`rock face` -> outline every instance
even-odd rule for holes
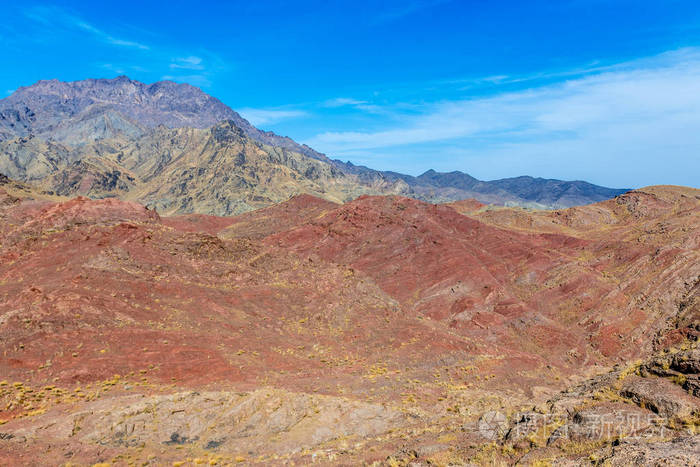
[[[362,194],[387,194],[402,195],[433,202],[445,202],[473,197],[488,203],[551,208],[566,207],[608,199],[626,191],[600,187],[583,182],[570,182],[522,177],[484,182],[460,172],[440,173],[431,170],[418,177],[374,170],[330,159],[307,146],[270,132],[259,130],[217,99],[192,86],[165,81],[147,85],[123,76],[113,79],[90,79],[76,82],[44,81],[20,89],[0,102],[0,171],[14,179],[39,185],[42,189],[63,195],[114,196],[150,204],[168,212],[229,215],[275,204],[301,192],[336,201],[348,201]],[[174,171],[174,165],[186,161],[197,169]],[[211,166],[222,168],[219,172],[203,170]],[[246,163],[257,158],[259,163]],[[151,190],[157,182],[159,190]]]
[[[641,370],[642,375],[646,376],[650,374],[677,380],[685,390],[696,397],[700,397],[700,350],[696,349],[693,351],[660,356],[646,364]],[[700,319],[693,317],[692,321],[695,325],[695,329],[688,333],[692,338],[696,336],[700,326]]]

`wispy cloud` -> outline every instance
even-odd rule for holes
[[[412,145],[449,145],[463,147],[463,157],[493,157],[494,161],[505,161],[514,166],[527,167],[527,163],[536,160],[541,164],[561,165],[561,161],[577,157],[584,162],[596,159],[604,166],[606,158],[626,158],[630,172],[642,160],[648,163],[662,156],[668,158],[674,147],[687,160],[689,154],[700,154],[700,49],[684,49],[641,60],[623,63],[575,78],[539,87],[478,98],[425,104],[417,115],[396,109],[394,121],[400,122],[387,127],[375,127],[374,131],[350,132],[326,132],[309,139],[306,143],[323,152],[343,157],[349,155],[371,157],[372,153],[392,151],[410,151]]]
[[[29,18],[42,24],[49,26],[56,26],[83,31],[92,35],[103,42],[114,46],[138,49],[143,50],[149,50],[150,47],[137,41],[116,37],[108,33],[79,17],[57,7],[49,6],[36,6],[25,11],[25,15]]]
[[[630,64],[624,63],[619,63],[604,65],[597,63],[592,63],[587,66],[564,70],[538,72],[524,75],[500,75],[470,78],[443,80],[439,81],[438,84],[445,84],[458,85],[457,89],[462,91],[475,89],[485,85],[498,87],[507,85],[520,84],[531,86],[564,79],[572,79],[605,72],[620,71]]]
[[[204,70],[203,58],[196,56],[189,56],[187,57],[178,57],[174,58],[172,62],[169,66],[172,69],[197,70]]]
[[[187,83],[200,87],[205,88],[211,87],[215,78],[219,73],[228,69],[228,64],[216,54],[205,50],[200,50],[197,55],[179,55],[169,59],[168,67],[170,72],[161,77],[161,79]],[[167,51],[168,56],[172,56],[171,52]]]
[[[309,115],[306,111],[294,109],[265,109],[243,108],[238,110],[242,116],[252,124],[256,126],[261,125],[267,125],[290,119],[305,117]]]
[[[77,27],[94,35],[105,42],[112,45],[122,47],[134,48],[144,50],[149,50],[150,47],[135,41],[115,37],[78,18],[67,16],[67,20]]]
[[[355,106],[367,104],[367,101],[344,97],[340,97],[336,98],[330,99],[322,103],[322,107],[335,108],[347,106]]]
[[[98,68],[120,74],[156,74],[155,78],[184,82],[205,88],[211,86],[213,77],[229,67],[217,54],[201,49],[195,51],[181,50],[155,43],[148,43],[106,30],[76,13],[57,6],[35,6],[23,10],[25,16],[43,26],[43,30],[55,37],[67,37],[73,40],[77,37],[105,47],[113,47],[121,49],[118,60],[95,64]],[[141,30],[141,35],[149,36],[151,41],[156,42],[153,35]],[[163,77],[158,75],[164,73]]]
[[[383,110],[381,106],[377,105],[365,100],[345,97],[339,97],[327,100],[316,105],[321,108],[334,109],[349,108],[358,111],[375,114],[376,113],[382,113]]]

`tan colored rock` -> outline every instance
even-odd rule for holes
[[[272,389],[260,389],[251,393],[211,392],[187,392],[161,396],[127,396],[108,398],[81,406],[80,410],[67,415],[56,412],[48,413],[30,421],[18,421],[4,425],[2,431],[13,442],[31,443],[36,441],[60,443],[84,443],[103,446],[130,447],[145,445],[155,450],[161,446],[191,445],[211,451],[277,454],[293,453],[339,438],[362,438],[376,435],[406,423],[408,419],[399,412],[378,404],[367,404],[341,398],[295,393]]]
[[[609,465],[614,467],[641,466],[700,466],[700,436],[696,436],[676,438],[670,441],[658,442],[648,442],[648,440],[622,439],[617,445],[612,448],[612,453],[608,455],[597,457],[603,465]]]
[[[689,395],[680,387],[670,381],[663,378],[642,378],[634,376],[628,378],[620,392],[622,396],[630,399],[637,404],[665,417],[687,417],[692,413],[700,410],[700,399]]]

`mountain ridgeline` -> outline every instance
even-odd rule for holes
[[[364,194],[396,194],[431,202],[447,202],[473,197],[485,203],[543,208],[561,208],[598,202],[618,195],[628,190],[606,188],[579,181],[569,182],[528,177],[481,181],[461,172],[439,173],[431,170],[417,177],[391,172],[382,172],[332,159],[287,137],[258,129],[219,100],[190,85],[164,81],[148,85],[122,76],[114,79],[89,79],[75,82],[43,81],[20,89],[0,102],[0,172],[16,180],[29,183],[49,194],[68,196],[85,195],[95,198],[115,197],[142,202],[166,213],[200,213],[231,215],[271,205],[305,192],[335,202],[345,202]]]

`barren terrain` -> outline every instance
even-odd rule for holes
[[[0,465],[79,464],[298,464],[457,465],[473,463],[589,465],[607,460],[611,465],[699,462],[700,361],[697,348],[700,318],[700,190],[677,187],[649,187],[592,205],[557,211],[533,211],[485,206],[476,202],[435,205],[399,196],[365,196],[341,205],[303,194],[271,207],[229,218],[200,215],[165,217],[139,204],[115,199],[57,198],[4,178],[0,190],[0,339]]]

